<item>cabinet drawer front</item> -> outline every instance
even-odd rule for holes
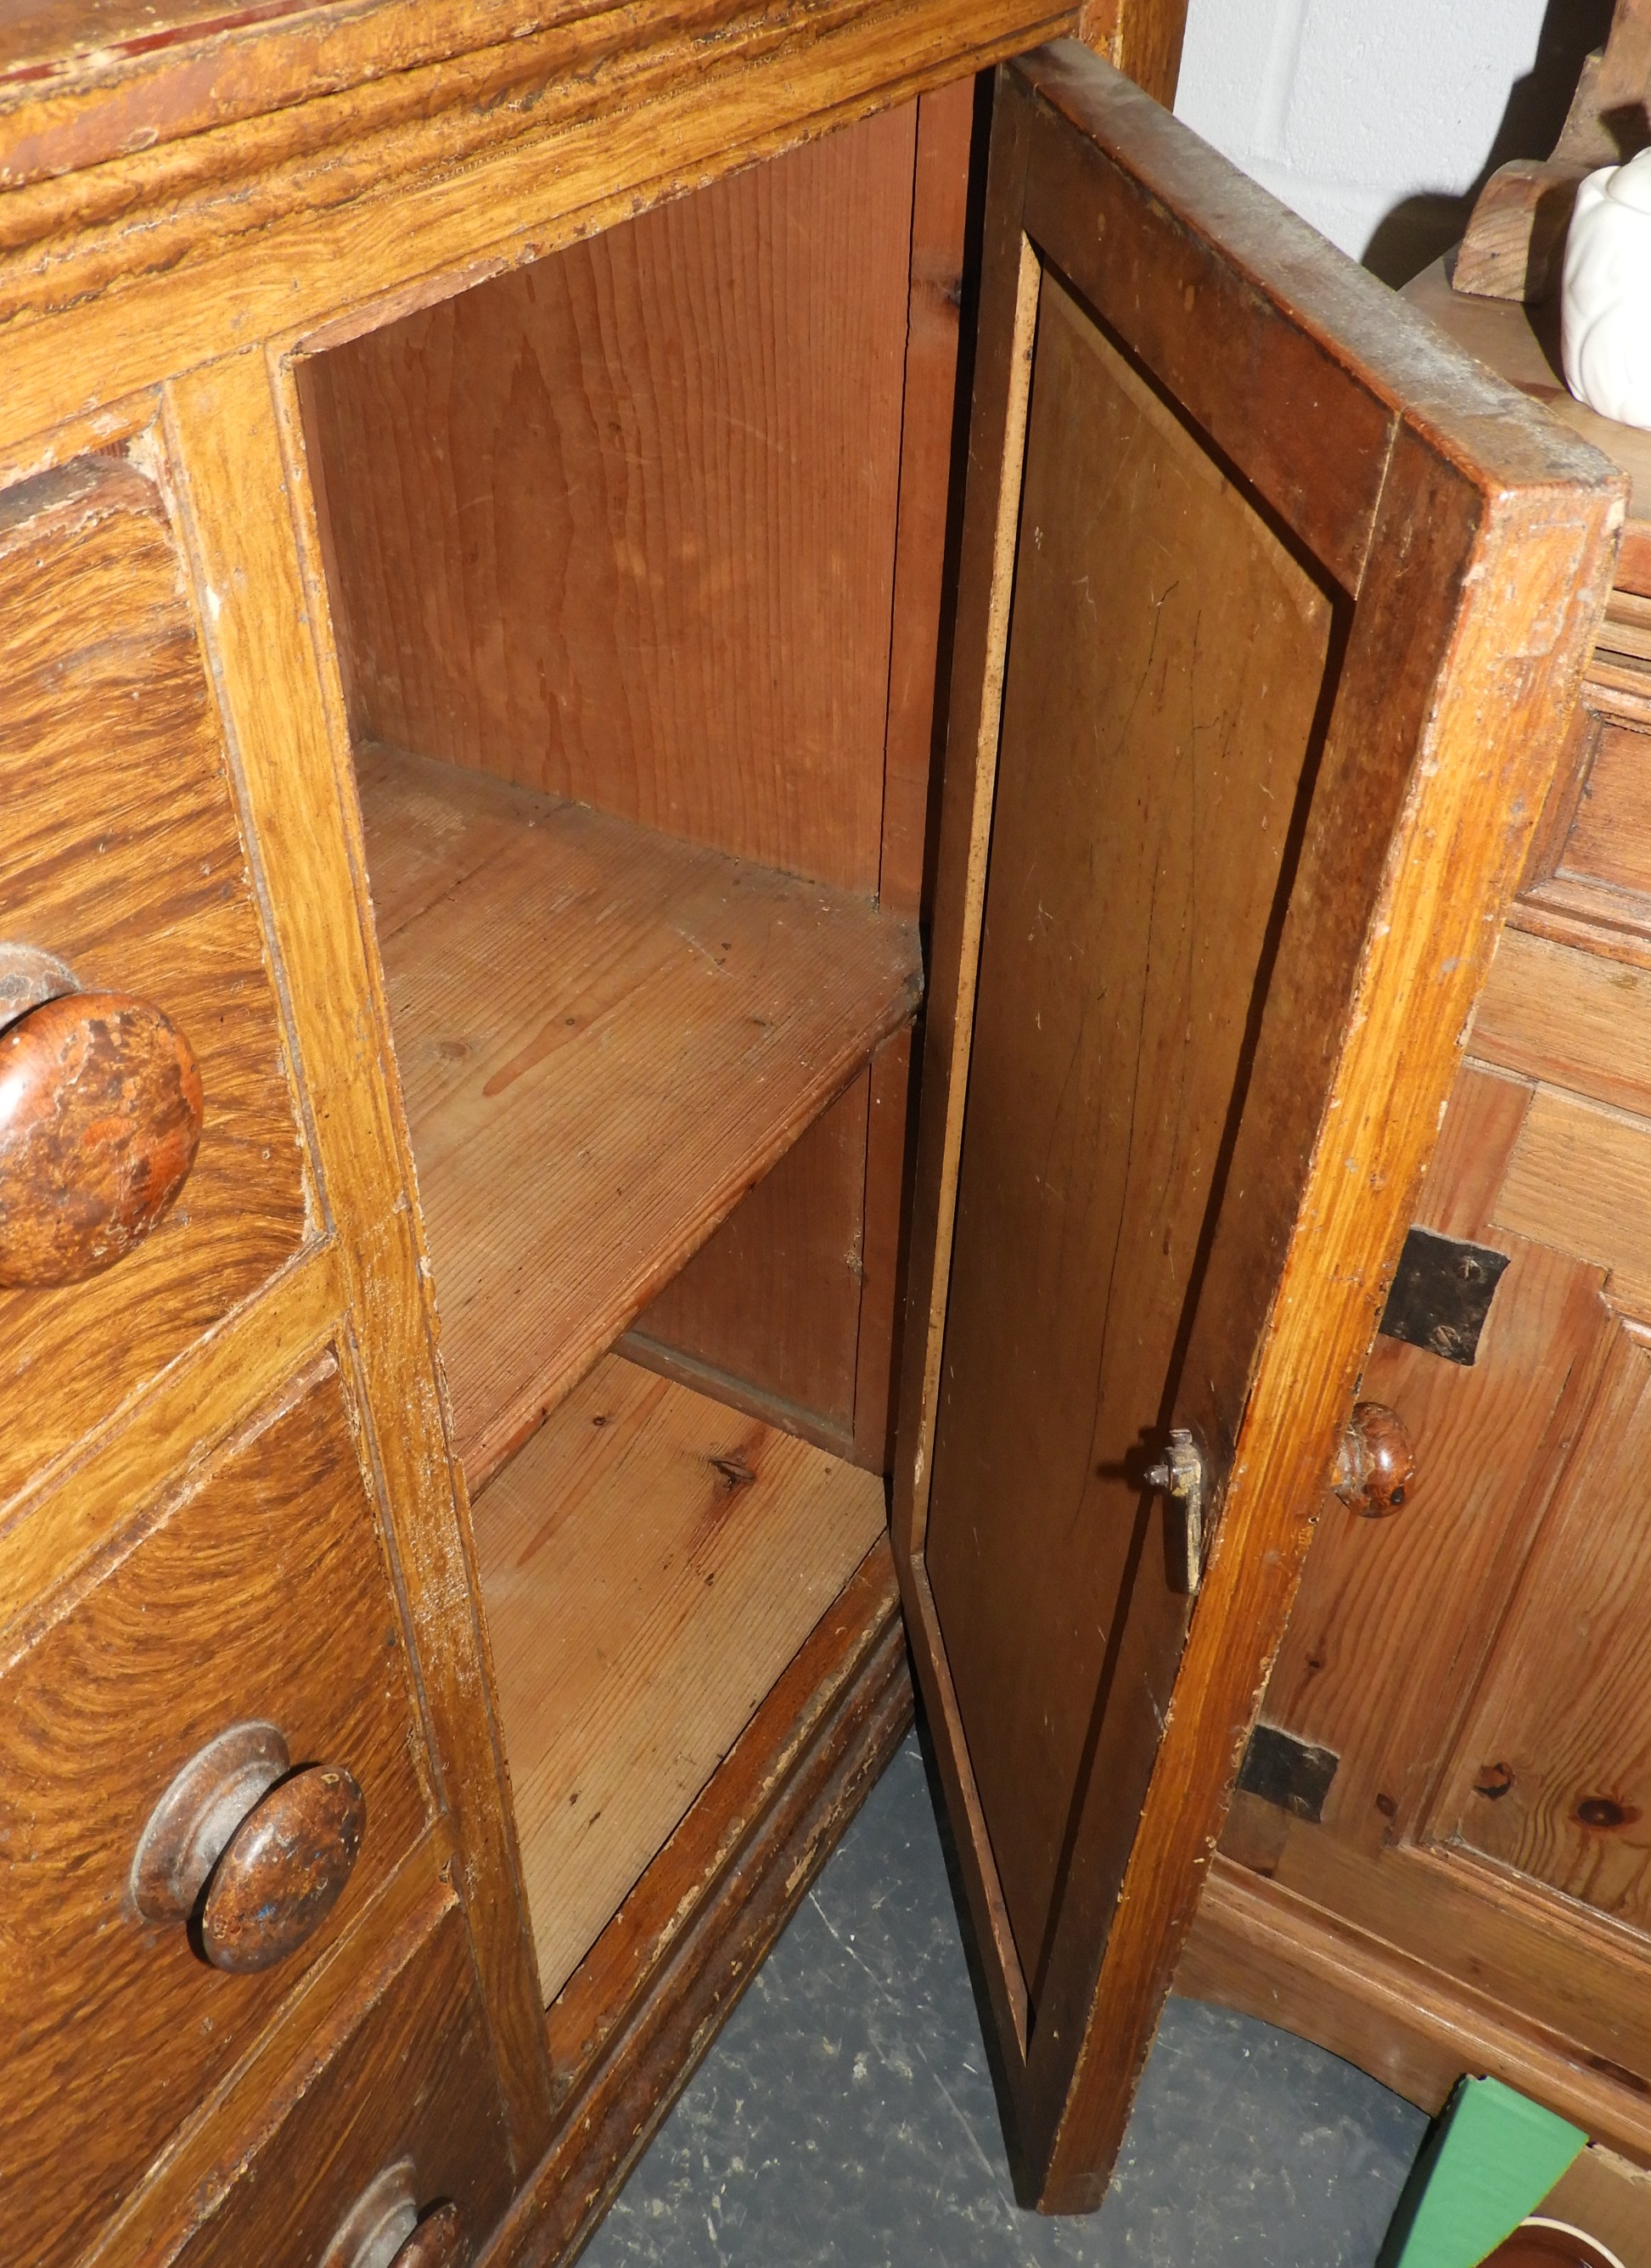
[[[90,457],[0,495],[0,946],[26,947],[63,962],[82,994],[127,996],[163,1012],[193,1051],[204,1106],[199,1146],[178,1196],[147,1233],[84,1280],[0,1274],[0,1385],[13,1399],[0,1444],[0,1503],[260,1284],[302,1243],[306,1230],[304,1163],[279,1020],[210,683],[188,596],[186,570],[156,485],[124,462]],[[0,1200],[6,1245],[48,1241],[73,1208],[33,1166],[8,1175]],[[59,1128],[59,1050],[48,1050],[51,1082],[40,1097],[41,1123]],[[74,1152],[65,1172],[84,1173],[90,1149]]]
[[[335,1360],[326,1355],[137,1528],[90,1590],[49,1605],[0,1673],[0,2011],[8,2052],[0,2063],[0,2212],[9,2262],[52,2264],[77,2254],[97,2220],[129,2191],[158,2149],[256,2038],[278,2002],[333,1942],[419,1837],[430,1815],[409,1672],[380,1532],[365,1493]],[[134,1908],[134,1858],[157,1807],[193,1758],[249,1720],[280,1729],[295,1767],[343,1767],[365,1796],[365,1831],[336,1902],[282,1960],[255,1973],[230,1973],[203,1958],[200,1923],[145,1921]],[[324,1833],[297,1852],[305,1884],[328,1853]]]
[[[464,1924],[457,1909],[449,1905],[433,1931],[410,1937],[296,2099],[279,2103],[264,2134],[251,2143],[237,2137],[238,2164],[218,2205],[176,2259],[175,2268],[244,2268],[253,2261],[284,2268],[317,2268],[354,2206],[388,2174],[422,2213],[444,2205],[457,2211],[473,2260],[509,2198],[512,2183],[502,2107]],[[345,2247],[340,2268],[350,2268],[351,2250]]]

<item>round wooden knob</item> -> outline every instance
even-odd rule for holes
[[[355,2202],[327,2246],[318,2268],[464,2268],[468,2259],[468,2238],[460,2208],[451,2201],[439,2202],[420,2216],[416,2202],[416,2172],[411,2160],[402,2159],[384,2169]]]
[[[468,2259],[468,2246],[462,2217],[456,2204],[446,2200],[427,2213],[393,2257],[392,2268],[464,2268]]]
[[[147,1824],[134,1860],[130,1894],[137,1915],[157,1924],[197,1919],[201,1950],[211,1966],[247,1974],[270,1967],[305,1943],[335,1905],[356,1863],[365,1830],[366,1800],[350,1773],[335,1765],[318,1764],[291,1772],[287,1743],[276,1727],[257,1722],[232,1727],[197,1754],[174,1778]]]
[[[0,1028],[0,1286],[51,1286],[77,1282],[110,1266],[147,1234],[173,1202],[195,1160],[204,1108],[199,1071],[188,1042],[159,1009],[124,995],[70,992],[32,1006]]]
[[[1415,1469],[1414,1448],[1401,1418],[1389,1406],[1373,1401],[1357,1403],[1338,1453],[1330,1485],[1344,1504],[1365,1517],[1386,1517],[1401,1507]]]

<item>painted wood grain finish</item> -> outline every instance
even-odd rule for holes
[[[336,1281],[350,1310],[357,1387],[412,1625],[461,1885],[504,2080],[512,2149],[525,2164],[542,2149],[546,2087],[542,2017],[514,1860],[465,1512],[456,1490],[432,1348],[433,1307],[392,1061],[380,964],[371,945],[371,917],[350,747],[336,688],[316,523],[307,482],[292,372],[261,356],[241,354],[191,373],[166,391],[166,420],[194,577],[213,594],[202,620],[256,834],[271,931],[286,968],[303,973],[291,989],[316,1149],[339,1233]]]
[[[312,376],[336,570],[334,590],[357,734],[477,769],[785,871],[869,895],[878,883],[916,115],[910,104],[628,223],[317,359]]]
[[[542,1984],[552,1998],[584,1956],[884,1527],[881,1480],[634,1366],[611,1359],[595,1371],[494,1482],[475,1507],[482,1576]]]
[[[1065,27],[1071,11],[1027,15],[1027,0],[836,0],[778,20],[765,12],[739,18],[707,69],[697,0],[686,18],[651,11],[645,38],[625,6],[556,28],[536,48],[510,41],[476,70],[450,62],[368,87],[361,99],[297,105],[248,131],[194,136],[166,158],[138,156],[42,188],[48,209],[22,212],[35,189],[9,192],[4,212],[27,248],[0,262],[0,306],[32,310],[9,337],[10,387],[0,403],[0,450],[23,443],[29,464],[53,461],[49,430],[60,417],[117,400],[222,351],[227,339],[360,331],[502,268],[534,260],[661,200],[963,75]],[[65,375],[97,371],[95,396]],[[152,208],[152,231],[130,225],[142,207]],[[374,125],[369,116],[387,94],[392,116]],[[499,63],[513,98],[498,102]]]
[[[283,1264],[306,1234],[304,1166],[280,1028],[209,682],[181,580],[181,563],[157,488],[128,464],[89,458],[0,497],[0,775],[8,814],[0,869],[7,938],[55,953],[86,990],[140,995],[170,1016],[196,1054],[204,1095],[204,1127],[191,1175],[174,1210],[105,1276],[79,1285],[0,1291],[1,1376],[30,1405],[28,1425],[8,1425],[0,1451],[1,1499],[110,1414]]]
[[[1092,1770],[1111,1792],[1121,1829],[1113,1872],[1120,1877],[1154,1746],[1133,1719],[1168,1711],[1187,1609],[1169,1588],[1156,1504],[1145,1501],[1134,1460],[1163,1413],[1168,1378],[1220,1159],[1326,671],[1331,605],[1260,516],[1057,284],[1044,282],[1033,377],[1011,646],[957,1209],[926,1558],[970,1753],[1026,1977],[1038,1995],[1082,1782]],[[1063,1662],[1057,1692],[1015,1673],[1028,1648]],[[1097,1696],[1118,1694],[1095,1749]]]
[[[422,2208],[444,2199],[458,2206],[468,2241],[463,2258],[475,2257],[511,2195],[511,2167],[499,2090],[462,1915],[450,1904],[431,1926],[427,1911],[393,1949],[361,2000],[323,2047],[306,2085],[270,2131],[247,2139],[244,2161],[203,2227],[177,2257],[180,2268],[244,2268],[247,2260],[317,2263],[351,2205],[386,2166],[411,2160],[415,2196]]]
[[[363,765],[362,791],[390,1005],[428,1228],[461,1454],[473,1492],[857,1071],[880,1040],[912,1014],[921,979],[915,929],[858,901],[461,770],[379,756]]]
[[[18,2257],[48,2263],[76,2257],[95,2223],[129,2191],[162,2142],[244,2052],[308,1968],[323,1955],[424,1830],[431,1809],[402,1634],[381,1542],[364,1489],[335,1364],[329,1359],[285,1390],[183,1489],[165,1496],[127,1530],[113,1563],[13,1628],[0,1690],[0,1860],[8,1955],[0,1984],[9,2047],[0,2092],[5,2213]],[[183,1928],[143,1926],[127,1910],[129,1868],[148,1815],[187,1760],[226,1727],[257,1717],[278,1721],[296,1762],[342,1761],[367,1796],[366,1838],[350,1886],[334,1914],[293,1962],[257,1977],[222,1976],[198,1959]]]

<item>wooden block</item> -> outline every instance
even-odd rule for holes
[[[571,1975],[885,1527],[881,1480],[632,1365],[610,1359],[593,1373],[475,1505],[476,1536],[541,1981],[549,1999]]]
[[[1457,292],[1492,298],[1537,303],[1549,298],[1559,287],[1566,237],[1578,188],[1587,167],[1570,164],[1516,158],[1499,167],[1486,183],[1475,205],[1456,259],[1451,284]]]

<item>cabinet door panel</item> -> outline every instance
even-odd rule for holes
[[[1551,770],[1606,580],[1622,489],[1605,462],[1470,363],[1087,51],[1065,42],[1006,69],[997,95],[927,1035],[896,1521],[907,1606],[987,1966],[1029,2183],[1046,2207],[1098,2204],[1441,1117],[1464,1026]],[[1198,1445],[1209,1543],[1195,1607],[1178,1575],[1183,1522],[1146,1481],[1175,1428]]]
[[[1651,1330],[1623,1322],[1614,1336],[1603,1378],[1523,1577],[1520,1596],[1498,1639],[1496,1660],[1460,1748],[1456,1776],[1432,1839],[1467,1847],[1643,1932],[1651,1925],[1651,1528],[1645,1518],[1645,1476],[1651,1456]]]
[[[972,1058],[952,1260],[954,1289],[940,1403],[927,1565],[1022,1969],[1035,1998],[1107,1644],[1140,1557],[1135,1521],[1111,1516],[1162,1398],[1200,1241],[1330,648],[1331,597],[1053,279],[1042,291]],[[1172,1644],[1147,1646],[1102,1721],[1093,1769],[1139,1803],[1168,1701],[1183,1602],[1158,1586]],[[1053,1692],[1017,1675],[1027,1652],[1056,1633],[1067,1673]],[[978,1516],[1011,1495],[1050,1507],[1030,1557],[1019,1524]],[[1073,637],[1072,593],[1107,633]],[[1003,1423],[1004,1403],[1038,1413],[1030,1426]],[[1234,838],[1254,843],[1249,858],[1222,856]]]

